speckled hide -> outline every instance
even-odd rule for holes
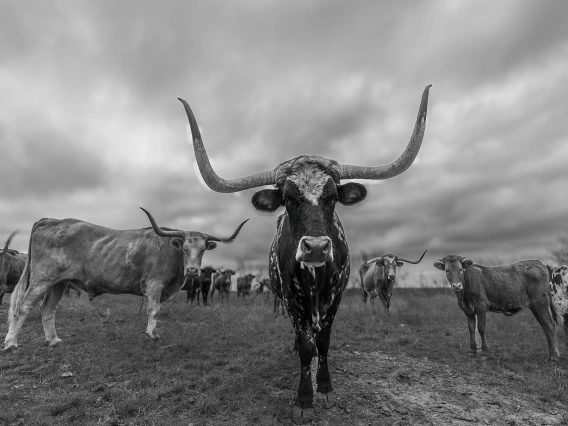
[[[558,322],[563,324],[565,333],[566,343],[568,347],[568,266],[564,265],[557,267],[549,267],[550,273],[550,286],[552,302],[557,314]]]

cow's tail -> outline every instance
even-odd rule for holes
[[[30,237],[26,262],[21,276],[11,295],[8,321],[10,322],[19,314],[22,302],[23,302],[26,291],[28,289],[30,281],[30,273],[32,257],[32,250],[31,248],[33,235],[38,226],[43,225],[44,221],[40,220],[33,225]]]

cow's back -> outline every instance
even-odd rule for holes
[[[514,312],[548,298],[549,285],[548,280],[548,272],[545,265],[535,260],[526,260],[507,265],[492,267],[487,267],[479,265],[474,265],[466,270],[466,296],[472,303],[483,302],[488,306],[489,310],[501,312]]]
[[[183,271],[181,263],[180,250],[169,244],[169,238],[158,237],[152,229],[124,230],[115,230],[75,219],[43,219],[34,225],[30,243],[31,268],[32,276],[49,282],[74,281],[85,287],[86,291],[118,293],[144,294],[146,282],[156,279],[163,280],[168,285],[177,286],[177,279]]]

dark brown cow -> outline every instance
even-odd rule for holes
[[[42,300],[42,320],[46,341],[52,347],[62,342],[56,335],[55,322],[55,311],[68,282],[89,293],[133,294],[147,297],[148,322],[146,332],[149,338],[157,339],[156,318],[161,304],[178,292],[186,278],[196,276],[199,272],[204,252],[215,248],[218,241],[229,242],[235,238],[246,221],[238,227],[231,237],[222,239],[199,232],[163,229],[158,226],[150,213],[144,210],[154,229],[115,230],[74,219],[43,219],[35,223],[31,233],[27,260],[24,271],[12,295],[9,316],[9,330],[5,339],[5,350],[17,347],[18,333],[31,310]]]
[[[196,292],[197,300],[197,304],[200,305],[200,294],[204,305],[207,305],[208,296],[211,288],[212,282],[212,276],[217,270],[211,266],[207,266],[201,269],[201,274],[195,278],[194,283],[194,287]]]
[[[255,276],[256,275],[250,274],[246,274],[246,275],[238,277],[237,280],[237,298],[244,297],[249,295],[252,287],[252,281]]]
[[[532,260],[520,261],[509,265],[490,267],[475,264],[470,260],[458,255],[448,255],[433,264],[436,268],[445,271],[447,279],[456,295],[458,304],[467,317],[470,335],[470,352],[475,354],[477,349],[475,338],[475,330],[476,320],[482,343],[482,351],[487,353],[488,349],[485,335],[486,317],[486,311],[502,313],[508,316],[515,314],[524,308],[529,308],[542,327],[548,342],[549,350],[549,359],[556,362],[559,358],[559,352],[555,332],[556,315],[552,310],[551,298],[549,286],[549,273],[547,267],[538,260]]]
[[[226,269],[224,270],[218,270],[213,276],[213,283],[211,293],[211,300],[212,300],[215,290],[217,290],[220,298],[222,302],[224,296],[228,300],[229,296],[231,283],[231,279],[232,275],[235,275],[235,271],[230,269]]]
[[[283,162],[273,169],[236,179],[226,180],[217,175],[210,164],[195,117],[187,102],[181,99],[190,124],[196,161],[204,181],[212,190],[225,193],[236,192],[270,185],[274,187],[260,190],[252,196],[252,204],[258,210],[272,213],[282,207],[286,210],[278,219],[276,234],[269,253],[269,272],[272,290],[283,300],[294,328],[300,361],[300,382],[292,414],[292,422],[304,424],[313,421],[313,390],[311,363],[317,347],[318,365],[316,376],[317,387],[316,392],[324,408],[330,408],[336,405],[327,360],[332,325],[350,274],[349,250],[344,231],[335,208],[337,202],[350,207],[364,200],[367,194],[365,186],[354,182],[340,182],[347,179],[381,180],[397,176],[409,168],[419,152],[425,132],[429,86],[424,90],[414,129],[404,152],[393,162],[385,166],[340,165],[337,161],[316,156],[300,156]]]
[[[15,230],[8,238],[4,248],[0,252],[0,305],[2,305],[4,293],[12,293],[19,279],[23,272],[27,256],[26,254],[17,251],[9,248],[12,239],[17,232]]]
[[[359,269],[362,295],[365,303],[370,295],[371,299],[378,296],[387,312],[389,311],[391,296],[396,280],[397,267],[402,267],[404,262],[411,264],[418,264],[423,258],[427,251],[425,251],[418,261],[410,261],[392,254],[386,254],[382,256],[376,257],[363,263]]]

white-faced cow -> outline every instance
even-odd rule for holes
[[[253,206],[260,211],[273,212],[283,206],[286,212],[278,219],[276,235],[269,253],[269,272],[273,291],[284,301],[293,325],[298,343],[301,366],[300,384],[292,415],[293,422],[306,423],[313,419],[313,392],[311,376],[311,363],[316,347],[318,352],[317,393],[321,398],[325,409],[334,406],[333,390],[327,363],[327,358],[332,324],[349,277],[349,252],[344,231],[335,209],[336,202],[349,206],[359,203],[366,197],[367,191],[363,185],[352,182],[341,184],[341,179],[368,179],[375,180],[391,178],[403,172],[411,165],[419,151],[425,130],[429,85],[424,91],[416,123],[407,148],[399,158],[387,166],[377,167],[342,165],[335,161],[316,156],[302,156],[283,162],[272,170],[233,180],[225,180],[217,175],[210,164],[195,117],[188,104],[182,100],[190,124],[197,163],[204,181],[214,191],[228,193],[269,185],[275,185],[275,189],[264,189],[254,194],[252,201]]]
[[[8,249],[13,237],[18,231],[14,231],[8,238],[4,248],[0,252],[0,305],[2,305],[4,293],[12,293],[23,272],[27,256],[27,255],[12,249]]]
[[[158,226],[150,213],[143,209],[148,216],[153,229],[115,230],[74,219],[43,219],[35,223],[32,229],[29,245],[28,258],[21,278],[12,294],[9,315],[9,330],[5,339],[5,350],[17,347],[18,334],[29,312],[42,300],[42,320],[46,341],[51,346],[59,344],[61,340],[57,337],[55,326],[55,311],[68,283],[89,293],[133,294],[147,297],[148,320],[146,333],[151,339],[159,338],[156,329],[156,318],[161,304],[179,291],[185,279],[199,274],[204,251],[214,249],[217,242],[230,242],[235,238],[246,221],[240,224],[230,238],[219,238],[200,232],[163,229]]]
[[[221,302],[225,297],[228,301],[231,283],[231,279],[234,274],[235,276],[235,271],[231,269],[226,269],[224,270],[218,270],[213,276],[213,281],[211,293],[211,301],[216,290],[218,291]]]
[[[422,255],[418,261],[410,261],[392,254],[386,254],[382,256],[376,257],[363,263],[359,269],[361,287],[364,303],[370,297],[372,299],[378,296],[387,312],[389,312],[390,302],[394,286],[396,282],[397,267],[402,267],[405,262],[411,264],[418,264],[423,258],[427,250]]]
[[[563,323],[566,341],[566,345],[568,346],[568,266],[566,265],[555,267],[547,265],[550,273],[550,287],[552,298],[552,303],[558,315],[558,322]]]
[[[252,287],[252,281],[255,276],[255,275],[249,273],[243,276],[239,276],[237,279],[237,298],[244,298],[244,297],[249,295]]]
[[[510,316],[525,308],[529,308],[543,329],[548,342],[549,350],[549,359],[556,362],[559,358],[559,352],[555,332],[556,315],[552,310],[549,282],[549,272],[546,266],[537,260],[526,260],[503,266],[489,267],[475,264],[461,255],[448,255],[433,264],[436,268],[445,271],[447,279],[456,295],[458,304],[468,318],[468,324],[470,335],[470,352],[475,354],[477,349],[475,338],[475,329],[476,321],[481,340],[483,352],[488,352],[488,348],[485,335],[487,311],[501,313]]]

